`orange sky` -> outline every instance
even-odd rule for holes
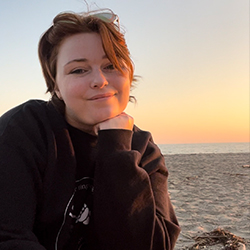
[[[139,127],[152,133],[156,143],[198,143],[221,142],[249,142],[249,136],[249,27],[249,0],[187,0],[163,1],[159,0],[151,1],[146,0],[130,1],[96,0],[95,3],[100,7],[109,7],[120,16],[120,22],[125,31],[125,37],[135,65],[135,74],[142,76],[133,92],[138,101],[137,105],[129,104],[127,112],[134,117],[136,123]],[[10,108],[30,99],[40,98],[48,100],[49,96],[44,94],[46,90],[37,55],[37,46],[40,35],[50,26],[54,16],[61,11],[70,10],[78,12],[85,10],[82,1],[75,0],[55,1],[44,0],[31,5],[26,0],[15,2],[15,9],[10,1],[0,1],[0,28],[1,32],[0,49],[1,58],[0,63],[0,115]]]

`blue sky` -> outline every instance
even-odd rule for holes
[[[136,106],[129,104],[127,112],[134,116],[136,124],[143,129],[152,131],[156,142],[163,143],[222,142],[249,141],[249,0],[142,0],[97,0],[88,2],[90,9],[109,7],[119,16],[121,24],[124,28],[128,46],[135,64],[136,73],[142,77],[133,93],[137,98],[138,102]],[[29,99],[48,99],[49,95],[43,94],[46,90],[37,55],[37,44],[42,33],[51,25],[53,17],[60,12],[68,10],[78,12],[87,10],[85,1],[75,0],[45,0],[41,1],[29,0],[0,1],[0,28],[1,32],[0,47],[0,115],[10,108]]]

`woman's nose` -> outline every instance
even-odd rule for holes
[[[108,85],[108,82],[106,78],[101,70],[96,70],[94,73],[93,79],[91,83],[91,88],[102,88],[107,85]]]

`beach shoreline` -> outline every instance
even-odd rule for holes
[[[182,230],[177,242],[175,249],[179,250],[186,249],[195,243],[193,238],[203,233],[212,231],[217,228],[222,228],[229,231],[235,235],[243,238],[247,241],[246,249],[250,249],[250,230],[249,226],[250,222],[250,168],[242,166],[250,165],[250,153],[222,153],[220,154],[188,154],[164,155],[167,167],[169,171],[169,178],[168,183],[170,196],[179,222]],[[205,249],[222,249],[221,246],[214,246],[210,248]]]

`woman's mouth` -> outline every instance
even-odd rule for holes
[[[95,95],[88,99],[91,101],[97,101],[101,100],[99,101],[104,100],[106,100],[113,97],[115,94],[113,93],[104,93],[106,94],[101,94]]]

